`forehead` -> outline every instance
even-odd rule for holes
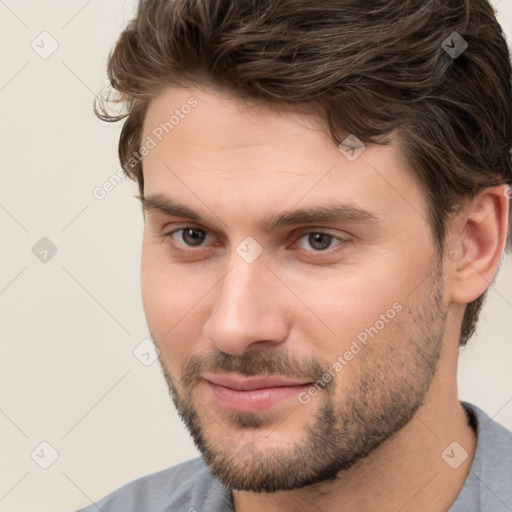
[[[193,88],[168,87],[152,100],[148,108],[144,122],[143,141],[149,136],[160,142],[176,147],[183,151],[189,150],[191,146],[220,153],[239,149],[248,151],[259,146],[259,154],[264,146],[270,147],[279,145],[283,149],[303,152],[306,148],[303,143],[306,138],[312,147],[320,140],[327,138],[325,123],[318,114],[318,108],[313,104],[268,104],[235,97],[226,92]]]
[[[238,168],[237,153],[251,155],[258,160],[252,161],[245,160],[245,167],[256,168],[261,159],[273,157],[283,159],[277,167],[286,168],[286,159],[290,161],[295,172],[299,172],[304,168],[309,172],[312,162],[314,167],[325,168],[336,165],[341,169],[358,169],[357,163],[344,161],[320,113],[318,106],[312,103],[263,103],[235,97],[227,92],[186,87],[169,86],[158,94],[149,104],[144,120],[141,146],[152,138],[154,147],[144,158],[144,167],[156,161],[183,159],[189,156],[192,161],[200,161],[205,152],[209,152],[208,159],[212,162],[219,160],[224,171],[229,170],[230,163],[235,162]],[[382,164],[386,161],[404,166],[398,146],[399,142],[393,134],[390,146],[379,146],[378,159]],[[306,165],[299,165],[301,160]]]
[[[315,111],[314,105],[294,104],[287,105],[249,104],[226,93],[188,88],[169,87],[152,100],[147,110],[142,138],[142,142],[152,139],[155,145],[143,159],[145,194],[184,192],[197,208],[203,206],[197,199],[203,197],[218,210],[228,202],[247,212],[252,204],[255,210],[264,206],[258,200],[264,197],[264,204],[273,212],[300,201],[300,206],[312,205],[321,198],[352,203],[368,210],[394,210],[397,216],[411,213],[415,208],[418,215],[424,208],[424,200],[418,180],[410,171],[400,151],[397,138],[390,136],[391,144],[384,146],[370,144],[354,162],[347,159],[334,142],[324,122]]]

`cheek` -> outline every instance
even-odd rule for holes
[[[165,276],[162,276],[162,265],[155,256],[155,252],[149,245],[144,245],[141,258],[141,290],[144,309],[146,318],[150,329],[153,335],[157,337],[157,342],[161,337],[161,328],[162,324],[165,320],[165,312],[168,307],[167,303],[168,297],[166,290]]]
[[[186,296],[189,289],[178,271],[177,267],[172,267],[162,256],[163,248],[155,245],[145,244],[142,251],[141,262],[141,290],[144,309],[148,325],[155,342],[161,346],[165,340],[172,337],[179,323],[179,319],[185,314],[184,308],[188,301]]]
[[[204,318],[197,318],[201,308],[201,304],[211,286],[199,272],[192,272],[179,265],[172,265],[165,256],[165,251],[161,246],[143,246],[141,261],[141,290],[144,310],[148,326],[153,340],[161,352],[163,359],[166,363],[166,367],[174,373],[181,369],[181,365],[187,357],[196,349],[194,341],[199,340]]]
[[[310,280],[296,281],[291,286],[296,294],[310,310],[305,310],[298,304],[294,315],[294,324],[302,333],[310,349],[316,344],[315,350],[322,354],[322,359],[335,361],[338,355],[343,354],[359,336],[364,342],[366,330],[377,324],[378,331],[389,331],[389,323],[394,322],[398,310],[402,309],[407,291],[389,268],[368,267],[360,266],[357,272],[349,269],[325,279],[315,279],[313,284]]]

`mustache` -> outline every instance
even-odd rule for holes
[[[187,389],[198,383],[204,373],[238,373],[247,377],[256,376],[276,376],[309,380],[314,381],[320,380],[329,366],[316,357],[309,356],[300,359],[285,352],[252,351],[239,355],[232,355],[216,349],[215,353],[205,354],[193,354],[184,362],[180,384]]]

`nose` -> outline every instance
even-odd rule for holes
[[[263,259],[248,263],[235,254],[231,261],[230,269],[214,289],[216,293],[213,298],[214,304],[210,315],[203,328],[203,333],[219,350],[234,355],[240,355],[247,350],[250,346],[255,344],[276,345],[283,342],[288,337],[288,320],[283,301],[283,285],[267,267]]]

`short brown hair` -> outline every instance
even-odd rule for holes
[[[117,121],[126,117],[119,143],[119,158],[127,177],[138,181],[141,197],[144,193],[142,162],[130,163],[131,156],[139,150],[145,114],[150,101],[167,85],[185,85],[226,90],[241,98],[265,102],[310,103],[316,105],[335,142],[339,144],[350,132],[364,142],[386,144],[385,136],[396,130],[405,157],[423,185],[428,205],[428,219],[439,255],[445,252],[447,226],[451,215],[459,211],[465,202],[486,187],[512,183],[512,164],[510,154],[512,138],[511,69],[508,47],[494,10],[487,0],[223,0],[140,0],[136,16],[123,31],[109,57],[108,70],[109,85],[120,94],[117,98],[97,96],[94,108],[96,115],[105,121]],[[487,291],[467,305],[460,333],[460,344],[465,345],[474,332]],[[126,113],[109,115],[105,105],[112,101],[125,104]],[[468,47],[458,56],[448,53],[457,40]],[[509,221],[507,249],[512,247]]]

